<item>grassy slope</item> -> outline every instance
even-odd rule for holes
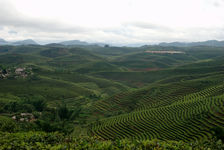
[[[35,78],[20,79],[22,78],[0,80],[0,94],[7,93],[12,96],[1,96],[1,100],[5,100],[16,99],[16,96],[31,95],[41,95],[47,98],[48,105],[52,107],[59,103],[65,103],[72,107],[83,107],[86,112],[87,120],[94,121],[90,126],[92,134],[98,135],[105,139],[109,139],[131,137],[142,139],[153,138],[187,140],[205,138],[212,136],[209,130],[223,123],[223,106],[222,97],[215,97],[223,94],[223,61],[224,51],[219,48],[199,47],[187,48],[183,49],[177,48],[150,47],[142,48],[110,48],[88,47],[89,51],[84,48],[76,48],[36,46],[22,46],[14,47],[6,46],[0,48],[0,64],[7,66],[32,66]],[[159,50],[165,50],[169,49],[183,51],[187,54],[175,55],[154,55],[143,52],[146,50]],[[152,71],[143,70],[151,67],[160,69]],[[213,97],[214,101],[210,101],[207,97]],[[190,101],[183,101],[188,97]],[[211,121],[205,123],[206,118]],[[207,95],[203,98],[199,95]],[[175,132],[173,128],[179,128]],[[184,117],[178,120],[177,117]],[[174,133],[179,136],[181,137],[176,137]],[[185,129],[185,124],[188,124]]]
[[[90,76],[79,74],[84,72],[104,70],[107,68],[113,69],[117,71],[122,71],[119,67],[109,63],[103,58],[92,53],[84,49],[80,48],[67,48],[63,47],[61,48],[57,48],[42,46],[4,46],[0,48],[0,64],[4,66],[11,67],[24,67],[28,66],[32,68],[33,75],[25,79],[19,78],[15,79],[13,78],[4,80],[0,80],[1,85],[0,89],[0,93],[9,93],[13,95],[19,96],[26,95],[41,95],[45,97],[50,105],[55,105],[55,103],[59,103],[68,99],[73,99],[74,102],[70,103],[70,106],[76,105],[79,100],[80,96],[88,98],[88,99],[94,95],[95,98],[107,97],[114,94],[122,91],[126,91],[128,87],[120,83]],[[100,64],[103,67],[99,67]],[[84,102],[85,105],[88,102]]]
[[[170,140],[170,139],[189,141],[210,138],[212,135],[211,129],[218,127],[223,127],[224,105],[223,107],[224,100],[223,96],[224,90],[224,78],[223,61],[222,57],[218,57],[213,60],[194,63],[175,68],[160,71],[146,72],[144,74],[149,77],[157,77],[157,81],[141,89],[121,93],[107,99],[96,102],[94,106],[95,110],[93,114],[100,119],[91,125],[91,134],[98,135],[105,139],[125,138],[150,139],[156,138]],[[137,80],[144,79],[138,76]],[[134,75],[132,80],[136,80]]]
[[[212,135],[212,129],[218,127],[223,127],[224,119],[223,120],[224,112],[224,99],[223,95],[224,91],[223,73],[221,74],[198,79],[190,80],[180,83],[173,83],[151,87],[131,92],[122,93],[105,100],[96,102],[94,106],[95,109],[94,116],[98,115],[98,118],[103,118],[90,125],[92,134],[97,135],[105,139],[114,139],[118,138],[120,139],[127,138],[148,139],[158,138],[165,140],[180,140],[189,141],[210,138]]]

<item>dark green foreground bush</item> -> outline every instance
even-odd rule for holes
[[[89,137],[77,138],[67,137],[60,133],[56,133],[34,132],[12,133],[4,132],[0,132],[0,149],[3,150],[21,150],[19,149],[28,150],[48,149],[57,150],[75,149],[78,150],[102,150],[100,149],[107,150],[121,150],[119,149],[128,150],[164,150],[162,149],[169,150],[189,150],[193,149],[208,150],[213,150],[215,149],[220,150],[224,148],[223,144],[222,144],[221,140],[217,141],[198,142],[192,143],[186,143],[179,141],[163,141],[155,139],[156,140],[147,140],[143,141],[133,140],[123,139],[125,140],[107,141],[103,141],[96,137]]]

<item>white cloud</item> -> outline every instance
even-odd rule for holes
[[[166,41],[195,41],[215,39],[219,40],[223,40],[224,22],[224,0],[171,0],[167,1],[161,0],[62,0],[0,0],[0,27],[1,38],[4,38],[8,40],[15,40],[25,38],[31,38],[40,41],[59,41],[73,39],[77,39],[95,42],[132,43],[140,42],[141,43],[159,42]],[[14,31],[15,34],[11,34],[10,31]]]

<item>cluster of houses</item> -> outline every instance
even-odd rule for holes
[[[21,113],[18,115],[14,115],[12,118],[12,119],[18,121],[23,122],[27,121],[25,122],[32,122],[36,120],[36,119],[32,113]]]
[[[0,79],[4,79],[9,77],[11,70],[9,68],[8,70],[4,69],[0,69]]]
[[[26,78],[27,77],[26,68],[16,68],[15,70],[15,74],[18,76],[20,76],[24,78]]]
[[[10,77],[15,77],[13,78],[21,77],[25,78],[29,75],[32,74],[32,68],[28,67],[30,68],[22,68],[18,67],[20,68],[16,68],[15,67],[15,71],[11,71],[14,70],[14,69],[0,69],[0,79],[6,79]]]

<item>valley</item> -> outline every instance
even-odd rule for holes
[[[65,136],[72,136],[74,139],[88,137],[97,137],[97,140],[111,141],[122,140],[135,140],[144,141],[157,139],[163,141],[182,141],[186,143],[198,141],[210,141],[215,138],[221,139],[224,137],[215,131],[218,130],[223,131],[224,117],[224,50],[220,47],[194,47],[184,48],[176,47],[174,51],[173,48],[156,46],[131,48],[125,47],[111,47],[81,46],[72,46],[25,45],[21,46],[0,46],[0,70],[1,75],[0,84],[0,128],[1,132],[8,132],[10,135],[1,135],[1,141],[9,136],[16,134],[30,133],[43,135],[58,132]]]

